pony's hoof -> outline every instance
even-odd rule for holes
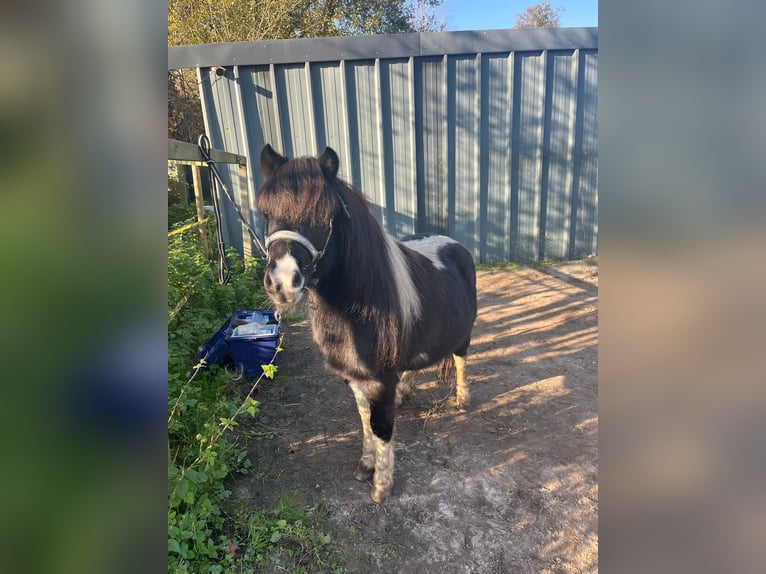
[[[373,501],[377,504],[382,504],[389,498],[390,492],[390,488],[386,489],[378,488],[373,488],[371,491],[371,497]]]
[[[364,482],[370,481],[372,479],[374,472],[374,468],[369,469],[364,467],[360,464],[359,464],[356,469],[354,473],[354,478],[359,481]]]
[[[470,394],[466,392],[467,393],[462,393],[456,396],[456,406],[458,410],[463,411],[467,410],[470,405]]]

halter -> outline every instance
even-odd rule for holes
[[[279,230],[269,235],[265,239],[265,249],[267,251],[271,243],[277,240],[282,240],[296,242],[303,246],[311,254],[312,260],[313,273],[315,273],[317,264],[325,254],[332,236],[334,215],[329,222],[329,231],[324,245],[321,250],[317,250],[311,241],[300,233],[289,230]],[[347,205],[339,193],[336,193],[338,199],[342,210],[347,219],[351,218]],[[312,283],[316,286],[318,283],[318,278],[312,277]]]
[[[317,262],[322,258],[325,253],[331,237],[333,229],[333,218],[331,218],[329,224],[329,232],[322,250],[317,250],[309,239],[297,232],[288,230],[280,230],[273,233],[266,237],[265,246],[267,250],[272,242],[279,240],[283,240],[297,242],[310,252],[312,259],[312,264],[316,267]]]

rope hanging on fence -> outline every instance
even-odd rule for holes
[[[210,140],[205,134],[201,134],[198,140],[198,146],[203,157],[208,165],[213,187],[212,192],[213,204],[216,220],[216,230],[218,242],[219,262],[219,282],[223,284],[229,281],[230,273],[225,254],[225,246],[223,241],[222,220],[216,190],[220,189],[228,199],[238,216],[240,220],[247,230],[265,259],[267,252],[260,241],[250,223],[246,220],[222,179],[214,160],[210,157]]]

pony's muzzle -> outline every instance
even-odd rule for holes
[[[305,280],[295,260],[292,256],[288,255],[272,263],[268,264],[264,278],[264,286],[267,293],[276,303],[287,305],[299,302],[302,297],[305,284]]]

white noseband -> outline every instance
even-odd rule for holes
[[[280,230],[273,233],[266,237],[265,247],[268,250],[270,244],[278,240],[295,241],[307,249],[311,255],[314,265],[323,256],[332,235],[333,227],[333,220],[331,219],[329,223],[329,232],[324,246],[321,251],[316,249],[309,239],[302,235],[294,231],[286,230]]]
[[[310,253],[314,262],[323,255],[323,252],[318,251],[308,239],[302,235],[296,232],[287,230],[281,230],[269,235],[266,239],[266,249],[268,249],[270,244],[277,240],[284,240],[297,242],[307,249]]]

